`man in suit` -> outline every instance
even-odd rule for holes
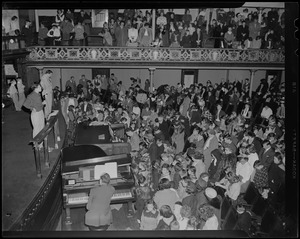
[[[269,140],[264,140],[262,144],[263,146],[259,153],[260,166],[258,167],[266,167],[267,169],[267,171],[274,160],[275,151],[271,146],[271,144]]]
[[[88,211],[85,216],[85,223],[91,231],[100,230],[106,230],[113,220],[110,205],[111,200],[114,193],[115,189],[110,183],[110,178],[109,174],[105,173],[100,178],[100,186],[92,188],[90,191],[88,202],[86,207]]]
[[[66,90],[69,85],[71,88],[71,92],[74,94],[78,93],[77,92],[77,88],[76,83],[74,79],[74,76],[71,76],[70,80],[67,81],[65,86]]]
[[[245,131],[245,134],[244,138],[245,136],[247,141],[248,139],[248,145],[253,144],[256,152],[259,156],[259,154],[262,148],[262,145],[258,137],[256,137],[254,133],[251,131],[247,131],[246,133]]]
[[[219,125],[221,120],[220,120],[222,117],[226,115],[226,113],[222,110],[222,106],[221,102],[219,102],[215,105],[217,106],[217,110],[214,116],[215,123],[218,125]]]
[[[88,99],[84,99],[83,105],[82,103],[80,107],[82,112],[85,113],[90,112],[88,111],[93,111],[93,106],[86,100]]]

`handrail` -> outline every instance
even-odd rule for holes
[[[42,178],[41,170],[40,155],[39,146],[43,141],[44,143],[44,151],[45,165],[48,169],[50,166],[49,158],[48,143],[48,136],[50,132],[54,129],[54,138],[55,148],[58,148],[57,139],[59,135],[58,114],[58,110],[52,113],[53,116],[51,116],[44,127],[29,143],[29,144],[33,144],[34,151],[35,155],[36,173],[38,178]]]
[[[5,50],[10,50],[23,49],[27,48],[25,46],[25,42],[24,44],[20,44],[22,43],[20,42],[25,40],[25,37],[23,36],[12,36],[6,35],[8,36],[2,36],[2,51]],[[13,40],[13,42],[11,43],[10,41]],[[13,43],[17,43],[18,44],[16,44]],[[11,45],[13,44],[14,44],[15,45]],[[10,46],[10,42],[11,44]]]
[[[209,37],[207,38],[206,38],[204,42],[204,46],[205,46],[207,41],[210,39],[224,39],[224,37]]]

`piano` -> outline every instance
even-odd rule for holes
[[[115,178],[111,178],[110,184],[116,189],[111,201],[111,204],[121,204],[128,203],[128,214],[132,215],[132,204],[136,199],[134,190],[133,190],[135,183],[130,167],[131,163],[131,159],[130,154],[125,154],[107,155],[100,147],[93,145],[79,145],[61,149],[62,188],[63,190],[63,206],[66,213],[65,224],[72,224],[70,211],[72,208],[85,207],[88,201],[89,192],[91,188],[99,186],[99,180],[95,175],[95,165],[103,165],[112,162],[116,162],[117,166],[117,175]]]
[[[75,146],[84,145],[94,145],[100,147],[108,155],[129,154],[131,150],[131,145],[126,142],[113,142],[113,136],[116,132],[121,130],[125,131],[125,127],[124,124],[99,125],[93,126],[86,125],[85,123],[80,123],[76,126],[75,135],[75,139],[74,144]],[[124,132],[123,135],[124,138]]]

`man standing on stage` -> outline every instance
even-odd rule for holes
[[[43,89],[42,94],[45,98],[46,104],[44,110],[45,113],[44,114],[46,119],[47,119],[52,110],[53,94],[53,88],[51,78],[53,72],[51,70],[47,70],[43,76],[41,77],[41,81],[40,83]]]

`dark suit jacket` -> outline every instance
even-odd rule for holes
[[[198,201],[196,196],[194,195],[189,195],[190,196],[186,196],[184,199],[183,197],[182,203],[183,205],[187,205],[187,206],[191,207],[192,216],[196,216],[197,208]]]
[[[84,108],[84,104],[82,104],[80,108],[81,108],[82,112],[86,112],[91,111],[93,110],[93,106],[89,103],[88,102],[86,109],[85,111]]]
[[[260,164],[267,168],[268,170],[270,166],[274,159],[275,152],[273,148],[271,146],[271,148],[267,150],[267,151],[266,153],[264,148],[262,148],[259,154]]]

